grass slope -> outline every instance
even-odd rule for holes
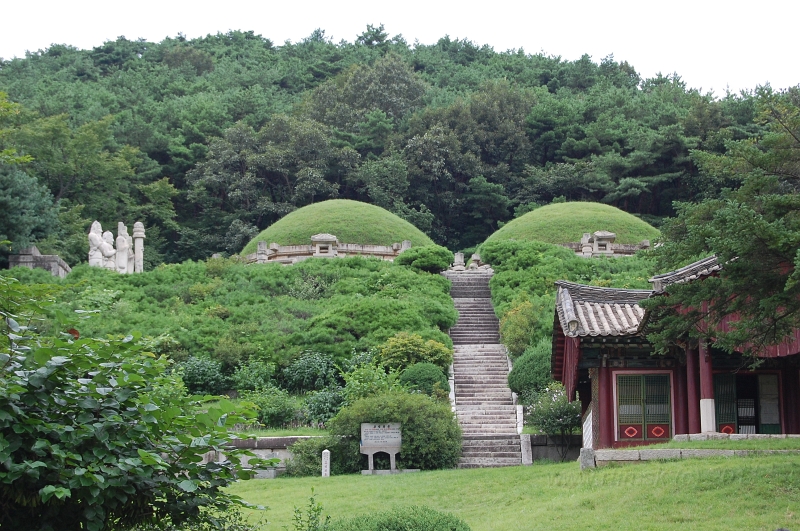
[[[325,513],[337,518],[385,510],[397,505],[426,505],[438,510],[452,513],[466,521],[474,531],[545,530],[684,531],[688,530],[723,531],[738,529],[773,531],[778,528],[798,529],[800,525],[800,456],[765,456],[761,457],[704,459],[646,463],[637,465],[613,466],[581,472],[576,462],[496,469],[450,470],[388,476],[338,476],[327,478],[298,478],[239,482],[230,490],[250,502],[270,506],[267,517],[274,529],[291,528],[293,507],[306,507],[312,488]]]
[[[329,200],[304,207],[290,213],[263,231],[245,246],[241,254],[245,255],[256,252],[258,241],[276,242],[282,245],[298,245],[309,244],[311,235],[321,233],[333,234],[343,243],[387,245],[409,239],[413,246],[430,245],[434,243],[427,235],[407,221],[384,209],[370,204],[349,200]]]
[[[599,230],[606,230],[616,233],[616,243],[634,244],[646,239],[651,241],[659,235],[659,231],[647,223],[632,215],[614,207],[600,203],[580,202],[568,202],[548,205],[537,209],[509,222],[489,237],[486,241],[507,240],[533,240],[556,244],[574,242],[580,242],[582,235],[587,232],[592,233]]]

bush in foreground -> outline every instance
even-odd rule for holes
[[[228,431],[234,424],[248,421],[226,399],[211,407],[185,394],[176,375],[169,372],[169,362],[143,350],[131,336],[121,340],[74,339],[70,334],[48,338],[22,325],[36,320],[40,305],[33,301],[32,289],[0,275],[0,332],[10,340],[0,347],[0,464],[0,528],[7,530],[85,529],[96,531],[110,528],[127,529],[137,524],[198,529],[214,518],[210,514],[236,506],[240,501],[222,489],[236,480],[250,477],[252,473],[241,468],[240,458],[251,453],[228,449],[233,437]],[[212,451],[224,451],[229,460],[219,463],[203,463],[203,455]]]
[[[462,520],[451,514],[437,511],[425,506],[409,506],[405,507],[398,507],[382,513],[361,515],[347,520],[335,521],[326,528],[330,531],[470,531],[470,527]]]
[[[331,434],[344,438],[344,444],[340,447],[350,455],[358,456],[361,423],[379,423],[400,422],[402,426],[402,448],[397,458],[398,467],[405,468],[429,470],[456,467],[461,453],[461,430],[456,418],[448,403],[439,402],[426,395],[399,391],[392,391],[363,398],[342,409],[330,424]],[[361,466],[366,467],[366,457],[363,455]],[[356,467],[348,472],[358,472],[360,468]]]

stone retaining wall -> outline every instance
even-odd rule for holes
[[[529,465],[538,460],[543,460],[560,461],[560,457],[556,443],[554,439],[545,435],[520,434],[520,439],[522,450],[522,465]],[[565,460],[573,460],[577,459],[581,450],[582,439],[580,435],[573,435],[570,443],[570,447]]]
[[[281,460],[275,468],[258,471],[255,477],[257,479],[272,479],[285,472],[286,468],[286,461],[292,458],[289,447],[300,440],[308,439],[315,436],[288,436],[284,437],[263,437],[248,439],[236,439],[233,446],[237,448],[250,450],[257,458],[266,459],[277,458]],[[217,452],[208,452],[204,458],[204,462],[218,461],[224,459],[224,455],[221,455]]]

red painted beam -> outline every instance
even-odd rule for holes
[[[698,354],[700,373],[700,399],[714,399],[713,370],[710,352],[705,341],[701,340],[699,344]]]
[[[600,392],[599,401],[599,429],[598,448],[612,448],[615,437],[614,411],[611,368],[607,367],[599,367],[599,376],[600,380],[599,385]]]
[[[685,434],[689,433],[688,428],[688,413],[687,392],[686,388],[687,384],[687,377],[685,369],[679,367],[673,371],[675,386],[675,390],[674,394],[676,402],[675,407],[675,421],[674,419],[675,434]]]
[[[694,348],[686,348],[686,393],[685,397],[679,396],[678,401],[685,403],[687,408],[688,428],[689,433],[699,433],[701,428],[700,422],[699,405],[700,396],[698,390],[698,383],[699,379],[698,372],[698,351]]]

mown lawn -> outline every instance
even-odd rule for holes
[[[653,462],[581,471],[575,462],[495,469],[453,470],[404,474],[392,476],[346,476],[247,481],[236,484],[230,490],[252,503],[270,506],[267,529],[289,528],[294,506],[305,506],[313,489],[326,514],[335,518],[388,509],[396,505],[427,505],[435,509],[453,513],[466,521],[474,531],[504,530],[631,530],[702,530],[707,531],[800,529],[800,456],[769,456]]]

